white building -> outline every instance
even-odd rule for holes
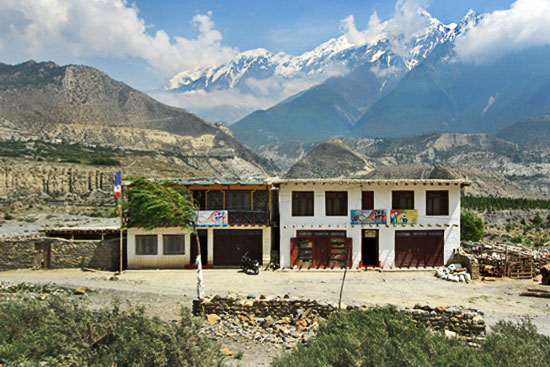
[[[436,180],[432,179],[408,180],[309,179],[275,179],[270,182],[279,190],[280,259],[281,267],[323,268],[343,266],[346,261],[354,267],[369,266],[386,268],[407,267],[429,267],[443,265],[460,244],[460,202],[461,188],[470,184],[463,180]]]

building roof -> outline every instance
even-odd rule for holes
[[[371,185],[388,185],[392,184],[399,185],[401,184],[406,185],[410,184],[413,185],[459,185],[462,187],[471,185],[470,181],[463,179],[357,179],[335,178],[315,178],[293,179],[280,179],[279,177],[266,180],[267,183],[275,185],[286,184],[326,184]]]

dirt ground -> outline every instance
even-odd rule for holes
[[[529,316],[542,334],[550,335],[550,299],[518,296],[529,288],[547,288],[532,280],[521,280],[499,279],[493,282],[475,281],[471,284],[448,282],[434,277],[433,272],[404,272],[352,271],[347,274],[342,301],[347,304],[358,304],[377,305],[391,304],[403,307],[412,307],[418,303],[433,306],[459,306],[472,307],[484,312],[488,326],[494,325],[499,320],[518,320],[525,316]],[[181,306],[191,307],[191,301],[196,295],[196,270],[126,270],[117,281],[109,280],[114,273],[98,271],[85,271],[78,269],[57,270],[21,270],[0,272],[0,280],[14,282],[49,283],[72,287],[87,287],[95,291],[89,294],[87,301],[92,308],[107,305],[114,296],[135,303],[145,305],[149,313],[170,321],[178,319]],[[264,295],[273,297],[288,294],[292,297],[305,297],[337,304],[343,271],[263,271],[257,276],[243,274],[236,269],[218,269],[203,271],[205,295],[220,294]],[[280,348],[268,345],[256,345],[252,342],[224,339],[219,343],[236,353],[242,351],[242,360],[231,359],[232,364],[246,366],[267,366],[273,357],[282,352]]]

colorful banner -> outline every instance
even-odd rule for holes
[[[376,209],[372,210],[351,210],[351,224],[359,225],[360,224],[386,224],[387,219],[386,218],[386,210],[382,209]]]
[[[196,226],[228,226],[228,210],[222,210],[220,211],[198,211],[197,213]]]
[[[417,210],[391,210],[390,219],[392,224],[417,224],[418,212]]]

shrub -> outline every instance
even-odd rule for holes
[[[282,355],[274,361],[273,366],[277,367],[324,366],[457,366],[465,367],[470,366],[534,366],[546,366],[550,356],[550,338],[536,333],[536,328],[527,319],[518,324],[499,322],[478,350],[468,346],[464,341],[456,338],[447,338],[440,333],[432,333],[424,328],[416,326],[407,315],[398,311],[392,307],[378,307],[365,312],[359,310],[337,314],[323,324],[309,346],[301,346],[290,353]]]
[[[513,243],[521,243],[523,240],[523,236],[521,234],[517,234],[511,238],[510,241]]]
[[[224,363],[219,347],[198,333],[199,325],[187,309],[182,309],[181,320],[177,323],[169,323],[156,318],[145,317],[143,308],[129,306],[127,310],[123,310],[115,302],[112,307],[94,311],[89,311],[79,306],[77,302],[53,296],[44,301],[30,299],[0,302],[0,355],[7,365],[28,366],[137,366],[219,366]]]
[[[473,214],[468,211],[466,211],[461,214],[461,230],[460,232],[462,240],[474,241],[478,241],[482,238],[484,230],[484,223],[481,217],[477,216]]]

